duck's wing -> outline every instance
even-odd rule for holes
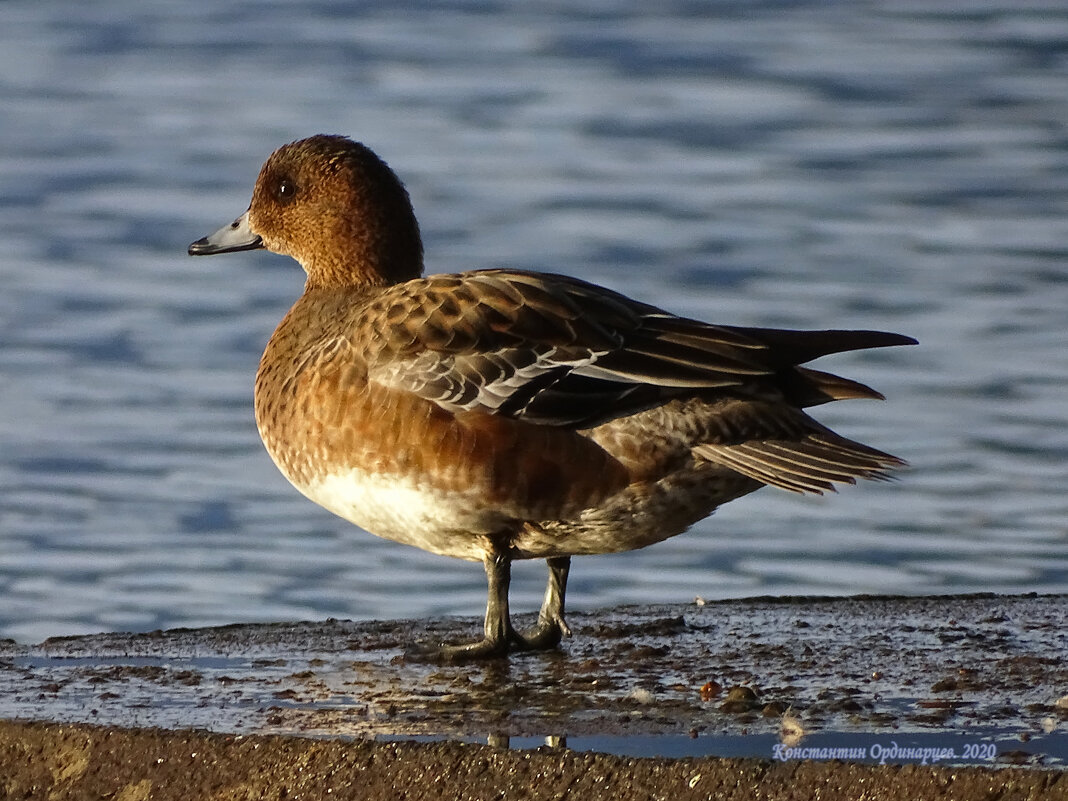
[[[564,277],[509,271],[482,271],[452,276],[431,277],[391,288],[364,311],[363,325],[377,319],[378,338],[367,356],[369,380],[418,395],[453,411],[476,410],[547,425],[583,428],[648,407],[679,391],[731,387],[768,372],[768,368],[749,356],[765,347],[741,334],[679,318],[598,287]]]
[[[389,288],[361,312],[361,322],[378,332],[366,355],[369,380],[428,399],[451,411],[476,410],[552,426],[585,428],[653,406],[671,397],[697,390],[776,400],[790,393],[812,396],[806,405],[835,397],[880,397],[865,386],[813,371],[796,372],[789,362],[797,355],[899,343],[897,336],[867,332],[862,344],[849,345],[841,332],[785,332],[783,341],[792,342],[791,333],[800,337],[784,358],[777,332],[717,326],[679,317],[597,286],[569,277],[493,269],[450,276],[433,276]]]

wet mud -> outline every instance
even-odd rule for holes
[[[990,769],[898,765],[881,767],[835,762],[794,761],[777,763],[752,759],[682,759],[630,758],[546,749],[519,751],[449,741],[388,744],[275,736],[239,736],[180,731],[107,729],[82,725],[0,723],[0,795],[7,799],[119,799],[123,801],[210,799],[432,799],[669,799],[693,799],[789,801],[859,798],[887,801],[958,799],[1049,800],[1068,799],[1068,773],[1018,768]]]
[[[884,787],[871,798],[987,798],[963,787],[999,788],[999,798],[1067,798],[1064,767],[1068,746],[1068,596],[971,596],[932,597],[770,598],[676,606],[625,608],[569,616],[574,635],[558,652],[519,655],[481,665],[437,666],[405,661],[404,648],[413,641],[462,640],[476,635],[478,620],[293,623],[50,639],[35,646],[0,641],[0,754],[5,797],[65,797],[89,797],[110,782],[108,793],[121,798],[368,797],[491,797],[477,787],[510,790],[509,797],[548,798],[579,791],[601,771],[598,794],[575,797],[653,797],[733,798],[725,787],[764,787],[766,798],[848,797],[850,786]],[[933,766],[905,747],[887,760],[887,745],[911,740],[956,753]],[[163,795],[169,769],[215,788],[190,795]],[[793,758],[844,754],[819,746],[872,742],[865,759]],[[542,738],[615,754],[531,747]],[[375,782],[392,783],[386,795],[343,795]],[[991,743],[991,752],[964,754],[961,744]],[[681,742],[693,747],[662,750],[658,744]],[[413,737],[436,738],[431,742],[386,742]],[[742,753],[750,759],[717,758]]]

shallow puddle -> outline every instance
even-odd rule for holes
[[[1068,600],[1063,596],[949,596],[920,598],[760,599],[683,606],[626,608],[571,616],[575,636],[557,652],[520,656],[478,665],[440,666],[405,662],[404,645],[418,639],[460,640],[474,633],[478,623],[465,620],[275,624],[50,639],[36,646],[0,645],[0,718],[95,723],[123,727],[197,728],[220,732],[297,734],[319,738],[444,738],[538,747],[548,734],[572,749],[638,756],[747,756],[819,759],[818,752],[781,749],[854,749],[857,761],[923,761],[923,749],[942,749],[936,760],[961,764],[1062,764],[1068,756]]]

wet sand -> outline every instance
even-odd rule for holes
[[[549,750],[519,751],[451,742],[382,744],[279,736],[235,736],[186,731],[128,730],[77,725],[0,723],[0,793],[5,798],[94,799],[111,798],[123,801],[210,799],[491,799],[718,799],[725,801],[862,798],[909,801],[951,799],[1068,799],[1068,775],[1062,772],[1015,768],[1002,769],[927,767],[912,764],[880,767],[844,763],[800,761],[781,763],[752,759],[680,759],[630,758]]]
[[[474,635],[478,621],[318,622],[55,638],[33,646],[0,641],[0,750],[0,798],[491,798],[710,798],[848,798],[1068,798],[1068,699],[1068,597],[983,595],[916,598],[757,599],[681,606],[626,608],[569,616],[575,635],[560,651],[468,666],[436,666],[407,662],[402,647],[413,639],[461,639]],[[827,759],[772,760],[774,747],[821,748],[833,734],[836,744],[863,744],[902,744],[882,765]],[[472,738],[499,744],[551,734],[617,755],[543,747],[510,748],[458,741]],[[955,755],[929,766],[905,745],[917,740]],[[651,757],[659,743],[693,743],[695,757]],[[996,753],[964,754],[966,743],[996,745]],[[433,742],[383,742],[383,737],[441,737]]]

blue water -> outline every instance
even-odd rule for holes
[[[561,738],[541,737],[482,738],[490,743],[517,749],[532,749],[551,744],[578,752],[604,753],[631,757],[698,758],[710,756],[768,759],[779,762],[791,762],[803,759],[826,761],[833,759],[871,764],[966,765],[1039,765],[1043,767],[1063,767],[1068,757],[1068,739],[1055,734],[1039,734],[1022,741],[1016,732],[980,728],[966,734],[938,732],[898,732],[883,734],[849,731],[830,731],[807,735],[795,744],[787,745],[778,734],[686,735],[600,735]],[[408,741],[433,742],[443,738],[382,736],[375,739],[380,742]],[[700,782],[700,774],[694,774],[692,788]],[[481,742],[475,738],[467,738],[467,742]]]
[[[377,540],[313,507],[286,484],[262,450],[251,417],[252,381],[260,350],[303,282],[295,263],[263,252],[190,260],[186,245],[244,211],[260,162],[279,144],[317,132],[347,133],[375,147],[405,179],[423,226],[430,272],[506,266],[573,273],[689,315],[741,325],[880,328],[916,335],[922,347],[835,357],[822,365],[879,387],[890,399],[818,409],[821,421],[914,463],[900,482],[849,488],[833,498],[802,499],[769,489],[729,505],[689,533],[641,553],[576,560],[569,599],[575,607],[781,593],[1068,592],[1068,11],[1063,2],[721,2],[449,3],[101,2],[78,4],[7,0],[0,7],[0,635],[30,642],[55,634],[334,616],[360,618],[482,613],[482,569]],[[541,594],[542,566],[517,568],[513,605],[534,608]]]

